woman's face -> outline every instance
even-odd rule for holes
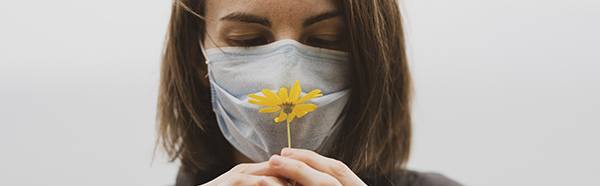
[[[233,46],[240,47],[246,47],[262,45],[284,39],[292,39],[307,45],[324,48],[339,50],[343,50],[344,22],[337,5],[331,0],[207,0],[205,5],[206,29],[206,33],[204,43],[205,49]]]

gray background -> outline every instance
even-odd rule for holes
[[[467,185],[600,185],[597,175],[600,171],[599,126],[600,96],[600,45],[600,1],[586,0],[557,1],[512,0],[496,1],[466,0],[451,1],[433,0],[404,0],[402,7],[405,15],[410,61],[416,89],[414,109],[414,140],[409,169],[438,172]],[[152,153],[155,137],[155,117],[159,75],[160,55],[169,17],[171,0],[41,1],[2,1],[0,5],[0,185],[173,185],[178,165],[166,163],[165,155],[158,154],[152,165]]]

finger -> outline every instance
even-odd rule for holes
[[[283,181],[278,178],[270,176],[260,176],[254,175],[240,174],[236,174],[228,179],[224,182],[220,184],[217,185],[222,186],[287,186],[287,182]]]
[[[276,155],[273,155],[269,161],[271,168],[275,170],[279,174],[287,178],[294,180],[303,185],[342,185],[339,181],[330,175],[316,170],[312,168],[304,163],[300,161]]]
[[[231,169],[232,172],[236,172],[238,173],[256,175],[261,176],[259,175],[270,176],[281,176],[275,171],[270,167],[269,162],[264,162],[260,163],[244,163],[236,165],[235,167]]]
[[[322,156],[310,150],[300,149],[284,148],[282,151],[282,156],[297,160],[303,162],[309,166],[317,170],[328,174],[336,178],[341,184],[346,186],[359,185],[366,185],[357,175],[353,173],[351,169],[342,162],[338,160]]]
[[[266,176],[283,177],[277,173],[270,167],[268,162],[263,162],[261,163],[245,163],[239,164],[237,165],[227,172],[223,174],[211,181],[204,185],[219,185],[217,184],[223,183],[231,179],[236,175],[241,174],[246,174],[258,176]]]
[[[278,177],[270,176],[266,176],[260,183],[261,186],[281,185],[287,186],[291,185],[286,181],[288,180]]]

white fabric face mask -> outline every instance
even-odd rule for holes
[[[259,113],[258,111],[265,107],[252,104],[248,102],[250,94],[263,95],[260,90],[268,89],[276,93],[283,87],[289,89],[295,81],[299,79],[302,90],[301,97],[315,89],[320,89],[323,96],[306,101],[317,106],[316,110],[290,122],[291,142],[292,148],[299,148],[313,150],[325,155],[335,139],[345,116],[344,109],[350,95],[349,78],[350,72],[348,56],[346,52],[336,51],[308,46],[293,40],[286,39],[260,46],[244,48],[240,47],[225,47],[202,50],[207,60],[211,90],[212,107],[216,115],[219,126],[224,136],[235,148],[255,162],[267,161],[272,154],[277,154],[288,145],[286,122],[275,123],[274,119],[279,113]]]

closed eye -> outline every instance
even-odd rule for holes
[[[329,49],[338,50],[342,49],[342,45],[341,40],[334,40],[324,39],[316,37],[308,37],[305,44],[316,47]]]
[[[229,42],[230,46],[249,47],[263,45],[268,43],[267,38],[263,36],[259,36],[261,37],[257,37],[249,39],[241,40],[229,39]]]

